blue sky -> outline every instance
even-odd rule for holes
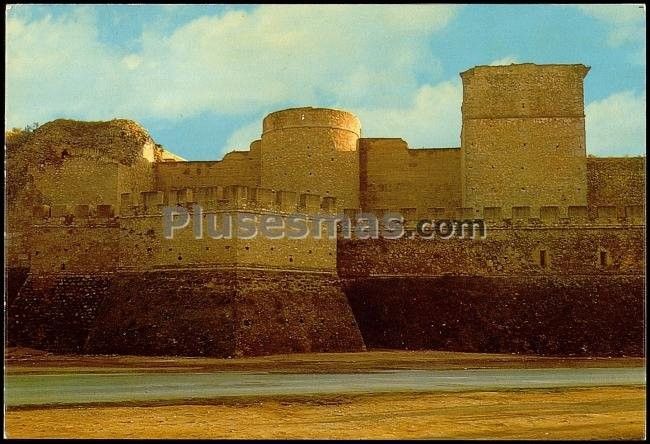
[[[188,159],[217,159],[232,149],[245,149],[260,134],[262,117],[275,110],[295,106],[324,106],[350,110],[360,116],[365,137],[402,137],[413,147],[459,146],[461,89],[458,73],[476,65],[520,63],[584,63],[592,68],[585,81],[588,151],[597,155],[645,155],[646,71],[645,8],[639,5],[557,6],[458,6],[440,5],[380,6],[265,6],[246,5],[130,6],[58,6],[18,5],[7,11],[7,35],[6,126],[12,127],[61,118],[92,120],[129,118],[140,122],[160,144]]]

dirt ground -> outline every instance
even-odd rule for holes
[[[423,438],[640,439],[645,437],[645,386],[446,393],[337,395],[293,397],[270,397],[205,401],[194,403],[180,401],[151,404],[42,408],[11,408],[6,411],[5,436],[16,438],[40,437],[147,438]],[[563,358],[422,351],[373,351],[361,353],[299,354],[233,359],[162,357],[56,355],[28,349],[8,349],[5,355],[5,369],[8,374],[123,371],[127,369],[167,372],[198,370],[212,372],[235,370],[284,373],[359,372],[390,369],[538,368],[643,367],[644,358]]]
[[[496,392],[367,395],[352,397],[323,397],[302,400],[276,399],[220,405],[188,405],[133,407],[58,408],[45,409],[9,410],[6,416],[6,436],[17,438],[37,437],[204,438],[505,438],[554,439],[639,439],[645,437],[645,387],[610,387],[606,388]]]
[[[362,372],[373,370],[440,370],[494,368],[550,368],[639,367],[644,366],[644,358],[635,357],[617,358],[595,357],[547,357],[520,355],[466,353],[431,351],[377,350],[355,353],[305,353],[229,359],[211,358],[126,356],[58,355],[26,348],[8,348],[5,354],[6,369],[9,374],[54,371],[58,372],[102,372],[127,369],[145,369],[149,371],[186,371],[190,370],[205,371],[253,371],[291,373],[339,373]]]

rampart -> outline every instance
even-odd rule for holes
[[[338,268],[347,295],[367,346],[376,348],[431,349],[458,351],[555,355],[639,356],[644,354],[644,278],[645,268],[644,225],[631,225],[624,228],[619,225],[488,225],[486,239],[388,239],[338,240]]]
[[[335,270],[336,252],[335,225],[320,222],[320,217],[334,216],[336,209],[335,198],[314,195],[239,186],[227,186],[190,189],[122,194],[119,212],[111,205],[56,205],[52,206],[40,205],[33,208],[34,225],[30,253],[35,272],[43,273],[63,271],[82,272],[223,266],[263,267],[268,269]],[[262,216],[273,216],[279,231],[288,226],[287,218],[300,216],[310,228],[309,236],[297,240],[286,236],[271,238],[259,235],[247,240],[237,237],[239,216],[251,217],[259,229]],[[169,239],[164,237],[163,224],[163,209],[180,206],[191,218],[200,216],[194,209],[195,204],[200,207],[202,221],[200,231],[196,230],[193,222]],[[214,235],[208,230],[207,221],[210,214],[216,222]],[[231,231],[226,231],[225,223],[230,223]]]
[[[321,216],[333,215],[336,207],[335,198],[241,186],[190,189],[122,194],[120,209],[110,205],[38,205],[33,208],[33,224],[28,249],[31,259],[31,269],[10,307],[10,342],[49,350],[87,353],[200,354],[223,356],[295,352],[361,350],[364,344],[336,274],[336,235],[328,232],[329,224],[321,225],[320,238],[311,234],[303,239],[257,237],[245,239],[235,236],[228,238],[197,237],[191,225],[168,240],[163,233],[163,210],[167,207],[198,217],[197,204],[203,209],[201,219],[211,216],[244,216],[256,218],[266,214],[284,222],[289,217],[300,217],[309,223]]]

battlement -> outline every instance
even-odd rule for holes
[[[414,225],[420,220],[468,220],[479,219],[484,220],[490,226],[568,226],[591,225],[640,225],[645,224],[645,214],[643,205],[630,205],[624,206],[610,205],[602,206],[542,206],[536,209],[529,206],[497,207],[486,207],[481,210],[467,207],[445,208],[428,208],[424,209],[412,208],[390,209],[386,208],[358,209],[344,209],[343,213],[351,219],[355,219],[361,214],[373,214],[380,220],[389,213],[400,214],[404,217],[406,226]]]
[[[644,205],[619,206],[615,205],[587,206],[541,206],[535,212],[531,206],[497,207],[486,207],[482,210],[466,207],[447,208],[439,207],[422,209],[414,208],[391,209],[387,208],[354,209],[337,209],[336,198],[311,194],[272,190],[258,187],[230,186],[225,187],[202,187],[194,189],[143,192],[138,194],[122,193],[119,215],[113,205],[106,204],[92,205],[37,205],[32,208],[33,221],[37,224],[68,225],[108,224],[124,217],[162,214],[162,208],[169,206],[181,206],[191,211],[195,203],[205,211],[224,211],[228,210],[312,215],[323,214],[339,214],[355,220],[362,214],[374,214],[379,220],[388,214],[401,214],[408,226],[420,220],[467,220],[480,219],[492,226],[591,225],[645,225]]]
[[[137,194],[127,193],[121,195],[120,214],[123,217],[156,214],[161,214],[163,208],[169,206],[181,206],[191,210],[194,204],[198,205],[205,211],[222,211],[231,210],[271,212],[285,214],[332,214],[336,212],[336,197],[322,196],[316,194],[302,193],[239,185],[189,188],[165,191],[150,191]]]
[[[95,205],[81,204],[75,205],[55,204],[53,205],[37,205],[32,208],[32,219],[35,225],[82,225],[86,226],[91,225],[112,225],[117,223],[116,213],[113,205],[109,204],[99,204]]]

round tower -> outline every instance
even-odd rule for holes
[[[270,114],[264,118],[261,142],[261,186],[265,188],[285,190],[337,197],[337,208],[359,208],[359,162],[357,148],[361,130],[359,118],[348,112],[330,109],[306,107],[282,110]]]

